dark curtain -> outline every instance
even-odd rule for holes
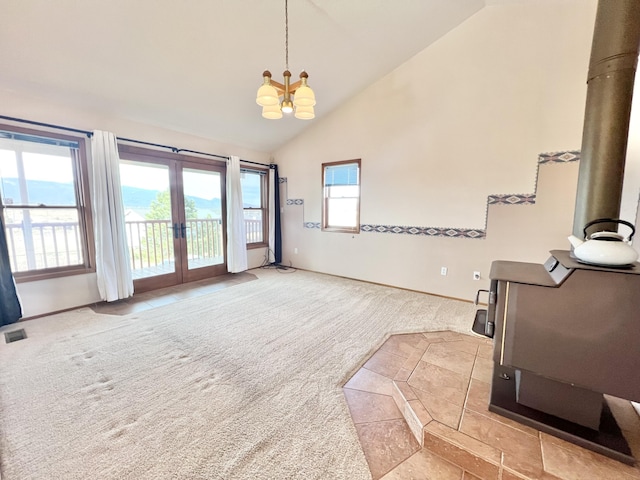
[[[280,196],[280,178],[278,172],[278,166],[271,163],[270,168],[274,169],[275,175],[275,190],[274,194],[275,216],[275,239],[274,264],[280,264],[282,260],[282,239],[281,235]]]
[[[21,306],[16,291],[13,276],[11,271],[6,238],[6,234],[2,216],[0,216],[0,326],[17,322],[22,316]]]

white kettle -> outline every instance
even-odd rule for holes
[[[586,224],[583,230],[585,238],[585,242],[573,235],[567,237],[574,248],[573,254],[581,262],[595,265],[619,267],[628,266],[637,260],[638,252],[629,244],[635,233],[635,229],[634,225],[624,220],[603,218],[592,221]],[[621,235],[616,232],[606,231],[602,231],[596,232],[588,236],[587,231],[588,228],[599,223],[617,223],[625,225],[631,228],[631,234],[626,239]]]

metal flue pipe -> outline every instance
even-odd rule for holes
[[[583,228],[589,221],[599,218],[619,218],[634,82],[640,46],[640,0],[599,0],[597,10],[588,75],[588,84],[575,211],[574,215],[573,234],[579,237],[583,237]],[[612,231],[618,227],[612,224]]]

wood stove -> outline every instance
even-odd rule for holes
[[[581,264],[566,251],[556,250],[544,264],[503,261],[493,261],[490,275],[491,283],[487,310],[479,310],[473,330],[494,338],[494,367],[489,410],[632,465],[635,460],[604,399],[604,394],[640,402],[640,263],[635,263],[625,268],[610,268]]]
[[[634,463],[629,447],[606,404],[604,394],[640,402],[640,263],[618,269],[580,264],[566,251],[552,251],[551,256],[543,265],[519,262],[497,261],[492,262],[488,309],[478,311],[472,330],[494,338],[494,367],[489,410],[503,415],[627,463]],[[640,0],[599,0],[587,80],[587,96],[573,231],[579,237],[584,227],[595,219],[619,217],[632,96],[640,45]]]

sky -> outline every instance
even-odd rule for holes
[[[41,154],[25,154],[25,174],[27,178],[34,180],[39,180],[63,183],[71,182],[73,178],[73,173],[67,157],[54,156]],[[0,176],[4,178],[18,178],[14,151],[0,150]]]
[[[25,152],[23,155],[25,174],[28,179],[64,183],[72,183],[73,173],[69,160],[68,149],[64,147],[40,146],[36,144],[37,147],[49,149],[48,153],[37,153]],[[169,167],[165,165],[128,161],[120,161],[120,177],[121,185],[135,187],[155,191],[164,191],[169,189]],[[221,198],[221,190],[220,173],[211,171],[184,168],[183,171],[184,195],[206,199]],[[18,178],[16,157],[11,145],[4,145],[0,140],[0,177],[7,178]],[[243,183],[243,190],[248,197],[246,201],[252,204],[259,204],[259,184],[253,179],[245,179]],[[65,154],[60,155],[52,155],[57,149]]]
[[[126,161],[120,164],[121,184],[124,186],[129,186],[146,189],[159,191],[163,191],[169,189],[169,168],[164,165],[135,163]],[[209,200],[216,198],[220,198],[220,176],[218,172],[202,171],[197,171],[190,169],[183,169],[184,194]]]

